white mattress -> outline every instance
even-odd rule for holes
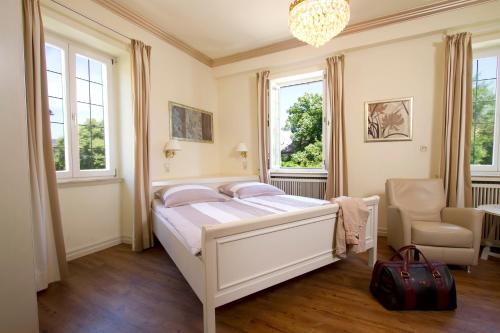
[[[176,231],[176,237],[190,250],[192,254],[197,255],[201,253],[201,233],[203,225],[217,224],[233,222],[287,212],[297,211],[302,209],[330,204],[330,202],[322,200],[293,196],[283,195],[281,196],[266,196],[243,199],[232,199],[226,202],[214,202],[200,203],[178,207],[170,208],[165,208],[161,200],[155,199],[152,205],[154,212],[161,217],[161,221],[168,224],[170,228]]]

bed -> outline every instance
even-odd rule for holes
[[[234,215],[238,215],[239,219],[221,223],[210,223],[210,218],[214,218],[215,213],[204,222],[204,217],[196,216],[202,226],[200,235],[187,238],[185,231],[179,233],[179,226],[182,221],[171,217],[157,200],[153,202],[153,227],[154,233],[188,282],[204,306],[204,333],[212,333],[216,331],[215,308],[339,260],[333,253],[333,241],[338,205],[324,202],[311,202],[307,204],[308,199],[304,198],[304,205],[288,205],[285,197],[281,199],[261,198],[231,202]],[[373,266],[376,260],[377,242],[378,196],[363,199],[369,207],[369,217],[366,232],[366,247],[369,253],[368,265]],[[226,183],[244,181],[258,181],[258,177],[231,177],[161,181],[152,183],[153,191],[168,185],[191,184],[200,184],[214,188]],[[225,209],[224,203],[213,205],[213,209],[220,212]],[[254,206],[254,211],[247,210],[244,206]],[[242,212],[236,213],[239,208]]]

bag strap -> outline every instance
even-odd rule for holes
[[[391,257],[390,261],[394,261],[395,258],[398,257],[402,260],[404,260],[403,255],[406,252],[411,249],[413,249],[417,247],[414,245],[408,245],[401,248]]]

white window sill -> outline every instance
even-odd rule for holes
[[[123,178],[111,176],[109,177],[104,177],[82,178],[57,179],[58,188],[81,187],[92,186],[97,186],[102,185],[119,183],[123,182]]]
[[[481,175],[473,175],[471,176],[472,182],[500,182],[500,175],[487,175],[489,176]]]
[[[270,170],[270,176],[274,176],[272,175],[279,176],[288,176],[286,175],[294,176],[315,177],[327,177],[328,173],[327,170],[321,169],[274,169]]]

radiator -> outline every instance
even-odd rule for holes
[[[500,204],[500,184],[482,183],[472,183],[473,201],[473,206],[476,207],[480,205],[491,204]],[[500,240],[500,228],[494,229],[496,222],[493,220],[500,217],[495,217],[489,214],[486,214],[485,221],[483,228],[483,239],[486,239],[493,228],[494,231],[494,236],[495,240]]]
[[[272,175],[270,178],[270,184],[282,190],[287,194],[307,197],[320,199],[324,199],[325,195],[326,187],[326,176],[306,176],[302,175],[298,176],[292,176],[288,175],[284,176],[280,176]]]

